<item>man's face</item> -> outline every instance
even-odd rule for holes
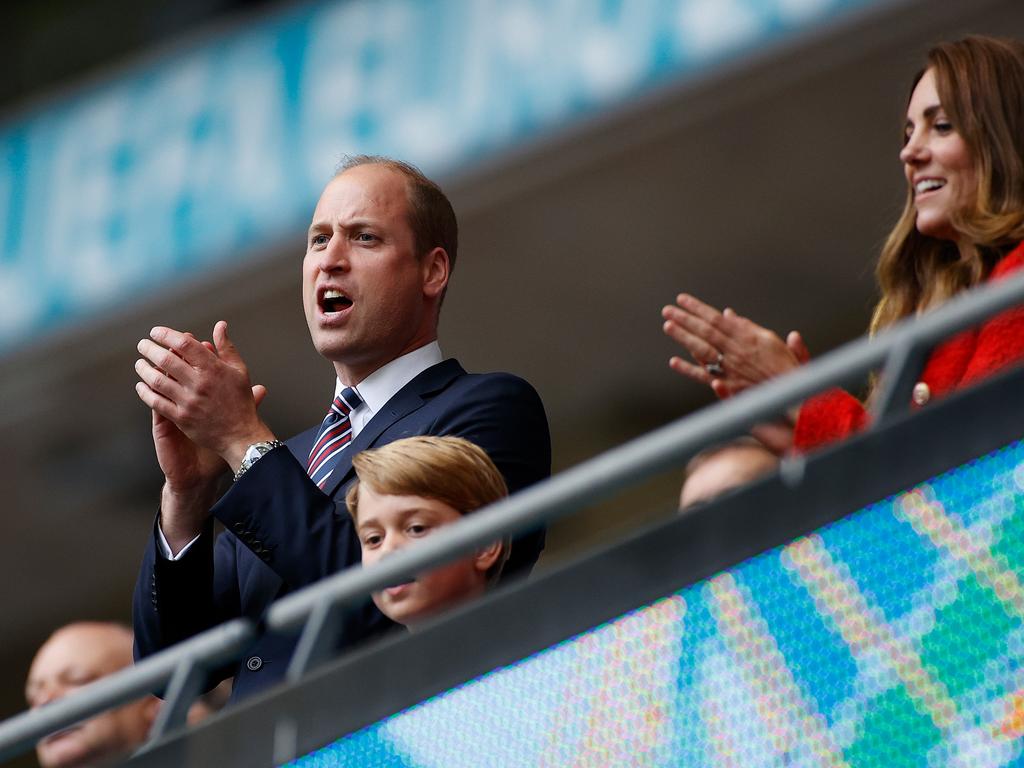
[[[358,491],[357,532],[361,546],[363,565],[369,567],[396,551],[434,534],[443,527],[461,519],[461,513],[442,501],[419,496],[381,494],[365,483],[361,483]],[[438,567],[413,579],[373,593],[373,600],[379,610],[392,620],[405,625],[413,624],[447,607],[482,593],[486,586],[486,573],[500,554],[500,543],[491,547]]]
[[[381,165],[370,164],[353,167],[329,182],[318,202],[309,231],[303,267],[303,305],[313,344],[321,355],[334,362],[343,383],[354,385],[385,363],[436,338],[436,303],[447,279],[447,258],[442,250],[443,275],[439,275],[437,253],[417,255],[414,234],[409,223],[409,209],[406,177]]]
[[[81,624],[58,630],[39,650],[31,666],[26,687],[26,700],[32,709],[59,699],[98,679],[117,671],[131,663],[131,637],[127,631],[103,625]],[[37,757],[42,768],[94,765],[136,749],[145,738],[156,707],[152,700],[142,700],[102,714],[42,739],[37,745]]]

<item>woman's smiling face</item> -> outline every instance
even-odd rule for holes
[[[967,209],[973,205],[977,195],[977,177],[973,159],[965,141],[950,120],[938,97],[934,69],[929,68],[915,87],[908,106],[906,125],[906,143],[900,155],[917,210],[916,227],[921,234],[938,239],[957,240],[959,235],[952,223],[953,214]]]

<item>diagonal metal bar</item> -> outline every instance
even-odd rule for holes
[[[238,619],[221,625],[141,661],[131,667],[92,683],[77,692],[43,707],[25,712],[0,723],[0,762],[33,748],[38,739],[102,712],[163,689],[181,662],[189,658],[203,659],[204,663],[215,666],[239,657],[255,638],[255,626],[250,620]]]
[[[205,666],[200,664],[193,658],[187,658],[179,662],[168,685],[164,703],[149,733],[150,743],[161,738],[170,731],[185,725],[190,707],[200,693],[206,676]]]
[[[879,386],[871,411],[873,420],[877,426],[893,416],[908,409],[911,397],[912,389],[922,370],[932,346],[924,346],[915,339],[908,338],[893,346],[886,360],[884,368],[880,375]]]
[[[325,600],[313,606],[304,625],[300,638],[288,667],[286,677],[289,682],[295,682],[305,675],[308,670],[331,657],[339,625],[339,621],[342,608],[335,601]]]

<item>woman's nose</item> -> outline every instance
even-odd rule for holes
[[[912,164],[922,161],[925,157],[927,150],[925,142],[915,133],[910,136],[899,155],[901,161],[905,164]]]

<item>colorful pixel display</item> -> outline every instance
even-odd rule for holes
[[[1024,764],[1024,443],[1019,442],[859,511],[835,523],[546,650],[435,697],[288,764],[297,767],[475,768],[479,766],[744,766],[956,766],[986,768]]]

